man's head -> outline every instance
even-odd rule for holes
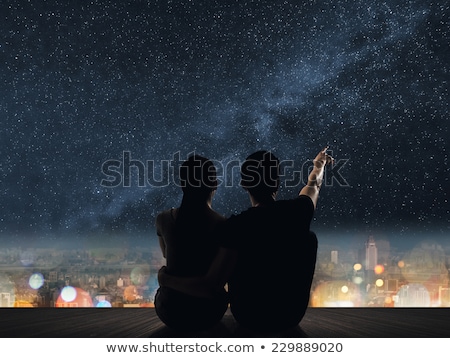
[[[208,159],[199,155],[192,155],[181,165],[179,173],[180,177],[180,185],[184,194],[190,194],[207,197],[211,192],[217,189],[217,184],[216,169],[213,163]]]
[[[241,168],[241,186],[247,190],[258,202],[265,202],[273,200],[274,195],[278,190],[280,182],[279,175],[279,161],[277,157],[270,152],[266,151],[257,151],[247,157]]]

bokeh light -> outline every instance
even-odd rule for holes
[[[136,300],[137,292],[137,290],[135,286],[133,285],[129,285],[131,286],[126,287],[124,291],[124,295],[123,295],[125,300],[130,302]]]
[[[76,299],[77,295],[77,292],[75,288],[71,286],[67,286],[62,289],[60,297],[66,302],[70,302]]]
[[[356,277],[353,277],[352,282],[353,280],[353,283],[358,285],[362,284],[363,280],[363,278],[358,276],[354,276]]]
[[[401,259],[398,263],[398,267],[401,268],[403,268],[405,266],[405,262],[402,260]]]
[[[361,299],[360,290],[358,286],[351,282],[345,281],[328,281],[321,284],[314,289],[310,301],[311,307],[359,307],[361,304]]]
[[[33,289],[38,289],[43,286],[44,282],[44,278],[42,274],[40,273],[35,273],[31,275],[29,279],[29,286]]]
[[[379,275],[383,273],[384,271],[384,266],[382,265],[376,265],[374,269],[375,274]]]
[[[99,308],[111,308],[112,306],[110,302],[106,300],[102,301],[101,301],[97,303],[96,307]]]
[[[82,289],[78,287],[67,286],[63,288],[56,302],[55,307],[65,308],[66,307],[72,308],[83,307],[93,307],[93,303],[91,297],[87,292]]]
[[[130,277],[133,284],[136,285],[140,286],[146,284],[146,283],[150,276],[150,266],[148,265],[142,265],[135,267],[131,272]]]
[[[377,279],[375,283],[376,286],[378,287],[382,287],[384,285],[384,281],[381,279]]]
[[[362,269],[362,265],[360,263],[356,263],[355,265],[354,263],[353,269],[356,271],[358,271]]]

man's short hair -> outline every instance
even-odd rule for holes
[[[263,201],[271,196],[278,190],[280,182],[279,175],[279,159],[272,153],[268,151],[262,150],[249,155],[241,167],[241,186],[246,189],[258,200]]]

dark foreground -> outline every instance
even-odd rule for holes
[[[381,338],[450,337],[450,309],[440,308],[397,308],[393,309],[379,308],[310,308],[298,328],[279,334],[263,335],[241,329],[228,311],[221,323],[207,332],[198,332],[194,334],[181,334],[168,330],[156,315],[154,309],[148,308],[134,309],[130,308],[122,309],[54,309],[34,309],[2,308],[0,312],[0,337],[62,337],[66,338],[75,337],[85,338],[92,337],[103,337],[133,338],[144,337],[198,337],[223,338],[232,337],[241,338],[252,337],[256,338],[268,336],[275,337],[344,338],[364,337],[369,338]]]

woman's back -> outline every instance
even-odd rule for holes
[[[167,271],[176,276],[195,276],[204,275],[207,271],[218,250],[218,245],[214,235],[214,230],[218,224],[225,221],[224,217],[208,207],[204,207],[196,210],[193,208],[184,208],[185,214],[179,209],[172,209],[165,211],[158,215],[156,222],[157,234],[164,240]],[[183,218],[183,214],[188,217]]]
[[[191,156],[180,168],[180,183],[183,190],[183,198],[179,208],[165,211],[158,215],[156,222],[156,228],[163,254],[166,259],[167,271],[176,276],[202,276],[207,272],[219,248],[214,232],[216,226],[225,219],[211,208],[212,198],[217,187],[216,172],[212,162],[202,156]],[[155,307],[158,317],[168,326],[176,330],[191,331],[206,329],[218,322],[223,316],[228,306],[228,299],[224,289],[212,298],[200,298],[187,295],[176,290],[165,287],[160,287],[155,297]]]

